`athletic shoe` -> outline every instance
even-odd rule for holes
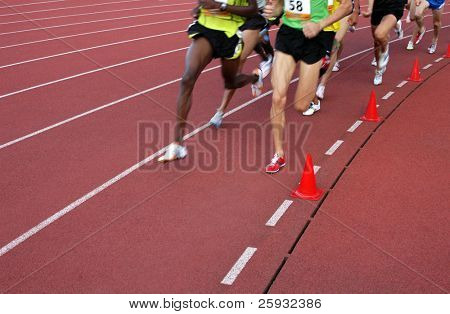
[[[211,117],[210,124],[218,128],[221,126],[224,114],[223,112],[218,110],[212,118]]]
[[[380,55],[378,62],[378,67],[381,69],[386,68],[387,65],[389,61],[389,46],[388,44],[386,51]]]
[[[338,72],[340,70],[340,66],[339,61],[336,61],[335,65],[333,67],[332,72]]]
[[[258,79],[257,82],[256,82],[251,85],[252,93],[253,96],[256,97],[260,96],[262,92],[263,84],[263,80],[264,76],[263,75],[263,71],[260,69],[256,69],[253,73],[257,75],[258,75]]]
[[[385,73],[386,68],[382,68],[381,70],[375,70],[375,75],[373,83],[376,87],[377,86],[382,84],[382,78],[384,71]]]
[[[266,166],[265,171],[270,174],[277,173],[281,168],[285,166],[285,159],[282,157],[281,157],[276,153],[272,159],[269,165]]]
[[[418,33],[415,40],[415,45],[419,44],[423,37],[426,31],[425,27],[423,27],[423,31]]]
[[[406,48],[408,50],[414,50],[414,44],[412,40],[411,39],[408,43],[408,44]]]
[[[320,100],[324,99],[324,96],[325,86],[321,84],[319,84],[316,91],[316,95]]]
[[[431,54],[435,53],[435,52],[437,48],[437,42],[433,43],[432,43],[428,49],[429,54]]]
[[[182,159],[186,157],[187,155],[187,150],[185,147],[175,143],[171,143],[168,147],[164,154],[159,158],[158,159],[159,162],[163,162],[172,161],[178,159]]]
[[[402,22],[400,19],[397,23],[397,27],[395,29],[395,33],[396,33],[398,38],[401,39],[403,38],[404,34],[404,32],[402,28]]]
[[[314,114],[315,112],[320,110],[320,101],[319,99],[317,105],[312,102],[311,103],[308,109],[304,112],[303,113],[304,116],[310,116]]]
[[[371,63],[372,66],[376,67],[377,66],[377,62],[375,57],[374,57]]]
[[[348,28],[349,32],[351,32],[352,33],[356,31],[356,27],[354,26],[349,26],[349,30]]]
[[[273,60],[273,56],[272,55],[268,55],[268,59],[266,61],[262,61],[259,65],[259,69],[261,69],[263,73],[264,74],[265,74],[264,78],[270,73],[272,65]]]

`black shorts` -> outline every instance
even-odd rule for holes
[[[294,59],[297,62],[301,60],[308,64],[314,64],[323,58],[332,47],[335,33],[322,31],[315,37],[310,39],[306,38],[301,30],[295,29],[283,24],[280,28],[277,35],[275,47],[278,50],[284,53],[291,55]]]
[[[327,37],[325,41],[326,43],[326,53],[324,57],[322,59],[322,65],[319,74],[320,77],[323,76],[329,67],[331,60],[331,54],[333,50],[334,46],[336,32],[332,31],[326,31],[324,35],[326,37]]]
[[[202,25],[196,22],[189,26],[187,31],[190,39],[195,39],[201,37],[206,38],[211,45],[213,49],[213,58],[235,59],[239,58],[241,54],[243,47],[242,39],[239,32],[231,37],[229,37],[224,33],[226,32],[210,29]]]
[[[240,27],[241,32],[242,31],[249,30],[261,30],[266,27],[266,26],[268,23],[266,19],[260,14],[258,14],[250,18],[247,18],[246,22]]]
[[[384,4],[383,1],[375,1],[371,18],[371,25],[376,26],[380,24],[383,17],[391,14],[395,16],[397,20],[400,20],[403,15],[403,13],[406,2],[405,0],[394,0],[389,2],[389,4]]]

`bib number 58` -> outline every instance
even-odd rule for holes
[[[289,0],[289,10],[292,11],[302,12],[303,10],[303,1],[301,0]]]

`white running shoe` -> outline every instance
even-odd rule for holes
[[[218,110],[212,118],[211,117],[210,124],[218,128],[221,126],[223,120],[224,112]]]
[[[397,35],[398,39],[402,39],[404,36],[404,32],[402,28],[402,22],[400,19],[397,23],[395,30],[395,32]]]
[[[423,37],[426,32],[426,29],[427,28],[423,27],[423,31],[418,33],[415,40],[415,45],[419,44]]]
[[[310,116],[314,114],[315,112],[320,110],[320,100],[318,100],[318,104],[317,105],[312,102],[311,103],[308,109],[304,112],[303,113],[304,116]]]
[[[257,82],[256,82],[251,85],[252,93],[253,96],[256,97],[260,96],[262,92],[263,86],[263,80],[264,76],[263,75],[263,71],[260,69],[256,69],[253,73],[258,75],[258,79]]]
[[[380,55],[378,62],[378,65],[380,69],[386,68],[389,61],[389,46],[388,44],[386,51]]]
[[[431,54],[435,53],[435,52],[437,48],[437,42],[433,43],[432,43],[428,49],[429,54]]]
[[[377,62],[375,57],[374,57],[371,63],[372,66],[376,67],[377,66]]]
[[[324,99],[325,86],[321,84],[319,84],[316,91],[316,95],[320,100]]]
[[[259,64],[259,69],[261,69],[263,73],[263,78],[267,77],[271,70],[273,60],[273,56],[269,54],[268,59],[269,60],[263,61]]]
[[[376,69],[375,71],[375,75],[373,83],[376,87],[377,86],[382,84],[382,77],[386,69],[387,68],[383,68],[380,70]]]
[[[338,72],[340,70],[340,66],[339,61],[336,61],[335,65],[333,67],[332,72]]]
[[[168,147],[164,154],[160,157],[158,159],[159,162],[165,162],[172,161],[178,159],[182,159],[186,157],[187,155],[187,150],[185,147],[175,143],[171,143]]]
[[[414,50],[414,44],[412,40],[411,39],[408,43],[407,48],[406,46],[406,50],[411,50],[409,51]]]

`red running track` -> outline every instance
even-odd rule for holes
[[[291,130],[287,138],[290,143],[289,167],[277,176],[268,176],[259,171],[272,154],[267,119],[271,96],[264,97],[229,117],[221,131],[209,129],[188,141],[190,156],[184,162],[163,166],[159,165],[152,171],[137,170],[82,204],[72,211],[0,257],[0,268],[9,270],[0,275],[0,291],[7,292],[255,292],[267,292],[286,254],[299,248],[294,246],[319,203],[294,202],[274,229],[264,225],[296,184],[304,151],[312,152],[316,165],[322,166],[318,174],[318,183],[327,189],[331,188],[347,163],[377,125],[363,124],[352,134],[345,132],[361,114],[367,101],[373,69],[369,65],[372,57],[368,51],[343,62],[344,70],[330,84],[323,110],[316,116],[299,120],[298,114],[289,109],[287,118],[300,127]],[[173,122],[172,112],[178,84],[172,84],[147,94],[152,98],[137,97],[110,108],[74,121],[1,150],[0,165],[4,178],[1,188],[0,246],[4,245],[143,158],[138,155],[137,121],[156,121],[160,127],[166,121]],[[79,79],[55,86],[57,94],[46,88],[18,96],[5,107],[12,111],[1,117],[14,117],[20,121],[3,132],[6,141],[106,101],[107,93],[95,90],[108,90],[116,99],[129,93],[127,84],[112,85],[114,81],[102,76],[94,76],[82,83]],[[439,71],[448,61],[433,62],[437,57],[426,54],[423,47],[412,54],[404,51],[405,40],[391,44],[392,60],[383,85],[375,89],[380,97],[392,89],[408,75],[414,57],[420,57],[422,64],[433,63],[431,68],[422,72],[426,78]],[[193,124],[196,128],[209,119],[221,95],[221,80],[217,70],[203,74],[198,84],[191,116]],[[231,286],[219,284],[246,247],[256,247],[257,251],[241,274]],[[158,62],[148,64],[150,69],[159,68],[165,80],[178,78],[181,71],[183,52]],[[138,90],[146,87],[144,81],[157,83],[147,68],[127,67],[119,74],[136,83]],[[381,105],[380,110],[385,117],[418,86],[408,83]],[[348,37],[347,53],[358,52],[371,46],[368,32],[362,32]],[[203,151],[217,161],[216,168],[200,172],[194,163],[203,156]],[[268,127],[255,135],[246,136],[240,128],[246,122]],[[163,129],[163,133],[147,155],[168,144],[170,130]],[[237,93],[233,106],[249,101],[248,88]],[[346,141],[332,157],[323,154],[338,139]],[[245,170],[242,156],[257,160],[257,168]],[[212,143],[218,148],[213,156],[207,143]],[[444,30],[440,42],[448,41],[448,31]],[[244,156],[239,150],[244,145],[251,145]],[[247,69],[253,68],[258,60],[252,58]],[[304,144],[293,149],[298,136]],[[314,224],[310,223],[303,236],[310,233]],[[442,44],[437,53],[445,52]],[[431,40],[428,33],[424,41]]]

